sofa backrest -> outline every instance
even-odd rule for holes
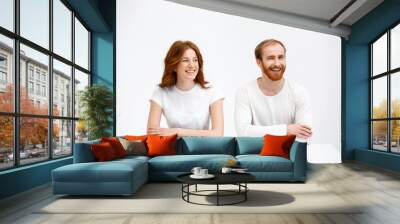
[[[177,145],[177,154],[186,154],[190,155],[201,154],[220,154],[235,155],[235,150],[236,146],[234,137],[183,137],[178,140]]]
[[[236,145],[237,143],[236,151],[236,155],[251,154],[258,154],[260,153],[263,146],[263,137],[236,137]]]
[[[100,143],[100,140],[94,140],[92,141],[88,141],[79,143],[75,143],[74,147],[73,158],[73,163],[77,163],[94,162],[96,161],[94,155],[91,150],[91,145]]]
[[[190,155],[203,154],[223,154],[230,155],[255,154],[259,154],[263,145],[263,137],[194,137],[182,137],[177,140],[177,154],[179,155],[186,154]],[[96,144],[100,143],[100,140],[95,140],[79,143],[75,143],[74,153],[73,158],[74,163],[95,162],[96,160],[91,150],[90,144]]]

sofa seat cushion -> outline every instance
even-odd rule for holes
[[[147,176],[147,163],[139,159],[122,159],[120,160],[111,161],[105,162],[100,162],[80,163],[72,164],[57,168],[52,172],[53,176],[53,181],[62,182],[131,182],[134,175],[138,174]]]
[[[200,167],[205,168],[210,170],[208,171],[214,172],[218,171],[226,164],[229,159],[235,159],[232,155],[213,154],[203,155],[183,155],[165,156],[161,156],[155,157],[149,160],[149,170],[152,172],[158,171],[167,172],[191,172],[192,167]]]
[[[129,162],[137,160],[139,161],[148,162],[148,159],[149,161],[150,157],[146,156],[130,155],[128,156],[126,156],[126,157],[115,160],[112,162],[120,161],[124,161]]]
[[[250,154],[248,155],[240,155],[236,156],[237,161],[238,160],[240,167],[245,168],[247,168],[249,172],[292,172],[293,170],[293,163],[289,160],[282,157],[274,156],[263,156]]]

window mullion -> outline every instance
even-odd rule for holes
[[[49,97],[48,104],[49,109],[48,111],[50,118],[49,116],[48,125],[48,145],[49,159],[53,159],[53,118],[52,120],[53,112],[53,63],[53,59],[52,55],[49,55],[49,60],[48,81],[49,84],[48,89],[49,92],[48,97]],[[53,52],[53,0],[49,0],[49,48],[50,52]]]
[[[392,117],[391,108],[391,74],[387,74],[387,102],[388,118],[390,118]],[[391,70],[390,69],[390,29],[387,33],[387,71]],[[390,120],[389,120],[387,125],[388,145],[388,152],[391,152],[391,141],[392,143],[391,136],[391,125],[392,121]]]
[[[14,79],[14,113],[19,115],[20,109],[20,104],[19,106],[20,96],[20,78],[19,80],[20,72],[20,42],[18,38],[15,38],[14,41]],[[20,155],[19,151],[20,147],[19,148],[20,142],[20,118],[14,115],[14,136],[13,134],[14,142],[14,166],[19,166],[20,162]],[[20,0],[14,0],[14,29],[17,35],[19,35],[20,29]]]
[[[369,112],[370,118],[370,129],[369,127],[370,135],[370,149],[373,149],[373,140],[374,142],[373,135],[373,120],[372,122],[373,116],[373,78],[372,80],[373,72],[373,46],[371,43],[370,48],[370,53],[369,57],[370,63],[370,69],[369,74],[370,72],[370,78],[369,76],[370,84],[369,99],[370,107],[369,105],[370,114]]]
[[[73,11],[72,10],[71,19],[72,26],[71,33],[72,37],[71,40],[72,44],[71,42],[72,50],[71,48],[72,62],[73,66],[71,66],[71,89],[72,93],[71,96],[72,100],[71,111],[71,117],[75,118],[75,70],[75,19],[74,21],[75,16],[75,12]],[[75,147],[74,149],[75,141],[75,131],[76,121],[74,120],[70,123],[72,123],[71,140],[71,145],[72,155],[74,155],[74,153]]]

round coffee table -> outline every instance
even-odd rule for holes
[[[231,173],[225,174],[219,173],[213,174],[215,177],[211,179],[194,179],[190,177],[191,173],[186,174],[178,175],[177,180],[183,184],[181,189],[182,193],[182,199],[187,202],[190,203],[202,205],[217,205],[217,206],[238,204],[247,200],[247,193],[249,190],[246,184],[255,180],[255,177],[253,175],[246,173]],[[197,203],[190,200],[190,196],[194,196],[216,197],[216,204],[207,204]],[[233,196],[241,196],[239,200],[229,203],[220,203],[221,197],[230,197]],[[198,190],[196,186],[200,184],[201,185],[216,185],[216,190]],[[238,186],[237,190],[228,190],[220,189],[220,185],[234,185]],[[195,191],[190,191],[190,186],[195,185]],[[204,193],[215,192],[215,194],[206,194]]]

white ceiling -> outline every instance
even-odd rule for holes
[[[325,33],[331,34],[347,38],[350,34],[351,30],[351,26],[363,16],[380,4],[384,0],[167,0],[174,2],[191,6],[215,11],[230,14],[256,19],[268,22],[300,28]]]
[[[348,4],[352,0],[297,0],[299,1],[293,0],[226,0],[232,2],[250,5],[261,8],[270,9],[281,11],[298,15],[307,16],[314,18],[321,19],[328,21],[338,12]]]

